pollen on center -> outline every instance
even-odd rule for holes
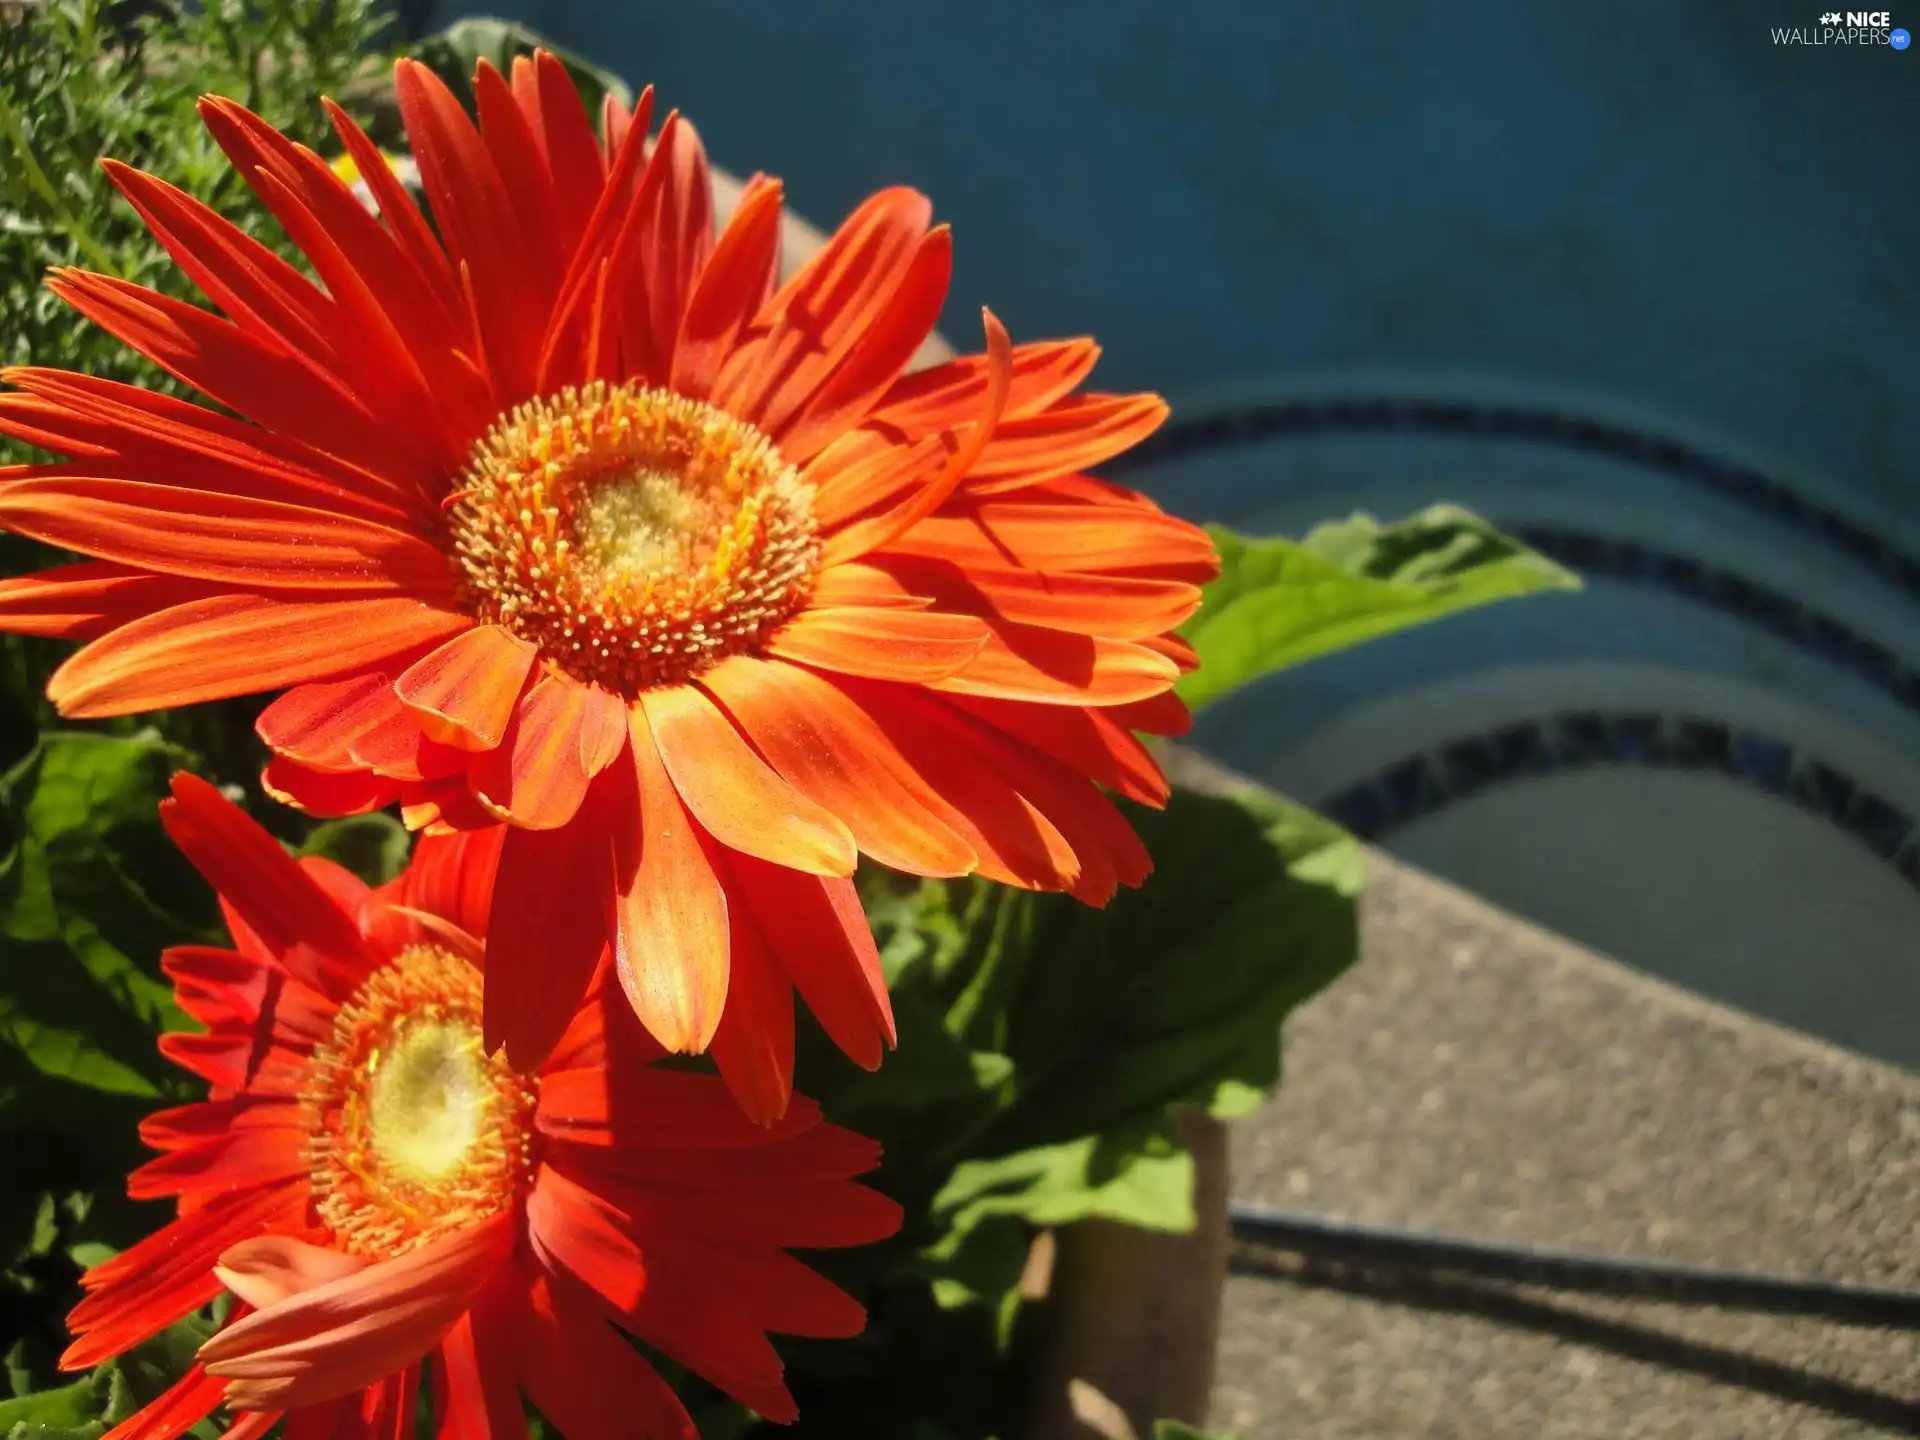
[[[301,1097],[308,1124],[310,1177],[316,1210],[343,1249],[384,1258],[416,1248],[501,1212],[516,1202],[529,1180],[536,1082],[515,1072],[500,1053],[489,1059],[482,1049],[480,973],[465,960],[435,947],[416,945],[371,975],[336,1015],[333,1034],[313,1055]]]
[[[568,674],[630,696],[650,686],[687,679],[729,654],[752,647],[804,605],[820,566],[811,488],[762,432],[714,407],[660,389],[595,383],[517,407],[477,445],[449,513],[450,542],[461,596],[475,617],[500,624],[535,644],[552,663]]]

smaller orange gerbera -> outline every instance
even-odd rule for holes
[[[219,891],[235,948],[176,947],[163,958],[182,1007],[209,1029],[164,1037],[163,1052],[212,1086],[208,1101],[151,1115],[141,1133],[162,1155],[132,1175],[131,1196],[178,1198],[177,1220],[86,1275],[64,1366],[80,1369],[113,1357],[227,1292],[234,1300],[226,1322],[177,1385],[110,1433],[109,1440],[172,1440],[222,1404],[240,1413],[227,1435],[249,1440],[285,1416],[288,1440],[410,1434],[422,1377],[431,1374],[439,1435],[526,1437],[523,1396],[566,1438],[696,1436],[685,1408],[624,1334],[639,1337],[771,1420],[797,1415],[766,1332],[849,1337],[865,1327],[862,1308],[783,1249],[871,1243],[898,1229],[899,1207],[851,1179],[877,1164],[878,1145],[825,1123],[802,1097],[769,1129],[745,1119],[717,1078],[649,1066],[661,1054],[622,1001],[602,1005],[600,980],[540,1073],[524,1076],[481,1048],[481,966],[499,834],[423,840],[408,873],[376,891],[324,859],[295,860],[205,782],[179,775],[162,813],[169,833]]]

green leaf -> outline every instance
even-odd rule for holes
[[[1238,1432],[1204,1430],[1178,1420],[1164,1419],[1155,1422],[1152,1440],[1242,1440]]]
[[[10,1440],[21,1440],[30,1435],[86,1429],[93,1435],[104,1429],[100,1419],[107,1406],[107,1389],[111,1382],[109,1372],[103,1369],[63,1387],[28,1394],[0,1403],[0,1435]]]
[[[1365,514],[1318,527],[1303,540],[1245,538],[1223,527],[1209,527],[1222,561],[1222,574],[1206,588],[1203,606],[1182,630],[1200,656],[1200,667],[1183,677],[1178,693],[1196,710],[1267,674],[1384,635],[1500,599],[1544,591],[1579,589],[1573,573],[1511,540],[1466,510],[1443,504],[1386,527]]]
[[[327,821],[315,827],[299,850],[300,855],[317,855],[339,863],[371,885],[379,886],[393,879],[407,863],[411,839],[399,821],[387,813],[374,813]]]
[[[933,1202],[933,1212],[946,1218],[951,1228],[945,1246],[991,1217],[1014,1217],[1038,1228],[1100,1217],[1155,1230],[1186,1231],[1194,1225],[1192,1202],[1193,1164],[1191,1155],[1162,1134],[1148,1133],[1133,1137],[1087,1135],[1065,1142],[961,1163]]]
[[[171,770],[183,757],[151,731],[129,738],[78,732],[50,734],[0,784],[0,807],[14,844],[0,865],[0,933],[8,942],[10,964],[0,969],[0,1041],[45,1077],[108,1094],[153,1097],[174,1074],[154,1050],[155,1034],[182,1020],[157,964],[163,946],[212,938],[204,887],[165,837],[156,810]],[[184,919],[170,909],[186,897],[202,901],[202,914]]]
[[[624,106],[632,107],[633,93],[617,75],[570,52],[518,22],[489,17],[469,17],[417,43],[415,57],[434,70],[470,110],[474,109],[471,82],[478,63],[484,59],[503,74],[510,74],[513,59],[542,48],[556,55],[573,78],[590,117],[598,123],[602,97],[611,92]]]
[[[1243,1112],[1280,1077],[1280,1025],[1289,1011],[1332,981],[1357,957],[1356,899],[1363,882],[1362,852],[1356,842],[1329,821],[1250,786],[1227,785],[1223,794],[1179,788],[1165,812],[1132,815],[1157,867],[1143,889],[1122,893],[1102,912],[1053,896],[1034,902],[1043,913],[1028,943],[1038,957],[1006,1008],[1004,1049],[1013,1062],[1013,1099],[992,1140],[1011,1150],[1155,1125],[1169,1105],[1198,1104],[1224,1116]]]
[[[73,1383],[0,1402],[0,1436],[8,1440],[94,1440],[108,1428],[157,1400],[188,1371],[198,1348],[211,1336],[212,1326],[200,1316],[189,1316]]]

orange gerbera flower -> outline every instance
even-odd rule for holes
[[[783,1249],[868,1244],[898,1229],[899,1207],[851,1179],[878,1163],[877,1144],[827,1124],[803,1097],[770,1129],[746,1119],[717,1078],[649,1067],[662,1054],[622,1004],[591,996],[538,1076],[524,1075],[480,1047],[480,970],[498,834],[424,839],[408,872],[376,891],[324,859],[295,860],[204,781],[180,775],[162,809],[167,830],[220,894],[236,948],[176,947],[163,958],[181,1004],[208,1032],[165,1036],[162,1051],[212,1086],[208,1101],[151,1115],[141,1133],[162,1155],[131,1176],[133,1197],[178,1197],[178,1219],[86,1275],[65,1366],[88,1367],[126,1350],[227,1292],[235,1305],[179,1383],[111,1433],[115,1440],[171,1440],[223,1403],[242,1413],[227,1434],[257,1437],[285,1413],[289,1440],[410,1434],[421,1375],[431,1372],[442,1436],[524,1436],[523,1395],[567,1438],[695,1436],[680,1401],[619,1331],[640,1337],[770,1419],[796,1415],[766,1331],[840,1338],[864,1328],[862,1308]]]
[[[443,830],[509,822],[492,922],[513,962],[488,971],[483,1030],[524,1069],[552,1048],[609,944],[619,980],[650,1032],[672,1051],[713,1050],[744,1104],[760,1119],[780,1114],[790,1082],[793,987],[850,1056],[872,1067],[894,1037],[887,994],[848,876],[859,852],[921,876],[980,875],[1102,902],[1149,871],[1147,855],[1099,787],[1159,804],[1166,785],[1132,731],[1178,733],[1187,716],[1169,689],[1191,654],[1173,635],[1217,565],[1208,537],[1134,493],[1078,473],[1138,441],[1165,416],[1158,397],[1075,394],[1097,355],[1089,340],[1014,346],[988,316],[988,352],[902,378],[947,294],[951,241],[918,193],[890,189],[866,201],[810,263],[777,289],[781,190],[756,178],[716,241],[707,166],[693,128],[671,115],[649,146],[650,91],[631,118],[611,107],[598,142],[563,67],[546,56],[477,74],[478,129],[429,70],[403,61],[397,91],[437,231],[344,114],[330,113],[385,217],[363,209],[329,166],[230,101],[205,101],[205,123],[310,261],[318,285],[160,179],[113,166],[112,178],[224,318],[112,278],[66,270],[50,282],[76,309],[240,417],[74,374],[14,369],[0,430],[71,458],[0,474],[0,525],[97,558],[0,585],[0,627],[90,640],[49,686],[64,714],[92,717],[285,688],[261,719],[271,792],[315,814],[401,804],[409,824]]]

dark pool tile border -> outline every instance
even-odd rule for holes
[[[1898,807],[1837,767],[1797,749],[1790,742],[1710,716],[1598,709],[1561,712],[1451,739],[1383,767],[1372,776],[1321,800],[1318,808],[1364,840],[1382,843],[1403,825],[1491,789],[1554,773],[1603,768],[1661,768],[1722,776],[1824,818],[1898,871],[1916,891],[1920,891],[1920,817]]]
[[[1179,457],[1278,439],[1300,439],[1342,434],[1417,434],[1548,445],[1600,456],[1650,470],[1730,500],[1841,551],[1914,600],[1920,601],[1920,558],[1904,552],[1870,528],[1797,492],[1790,484],[1755,467],[1639,427],[1548,407],[1415,397],[1351,395],[1250,404],[1184,419],[1177,415],[1153,437],[1104,468],[1114,474],[1146,468]]]
[[[1818,659],[1844,669],[1920,717],[1920,666],[1907,662],[1883,644],[1789,594],[1693,557],[1630,540],[1562,527],[1524,525],[1513,527],[1515,537],[1584,576],[1651,586],[1745,622]]]

